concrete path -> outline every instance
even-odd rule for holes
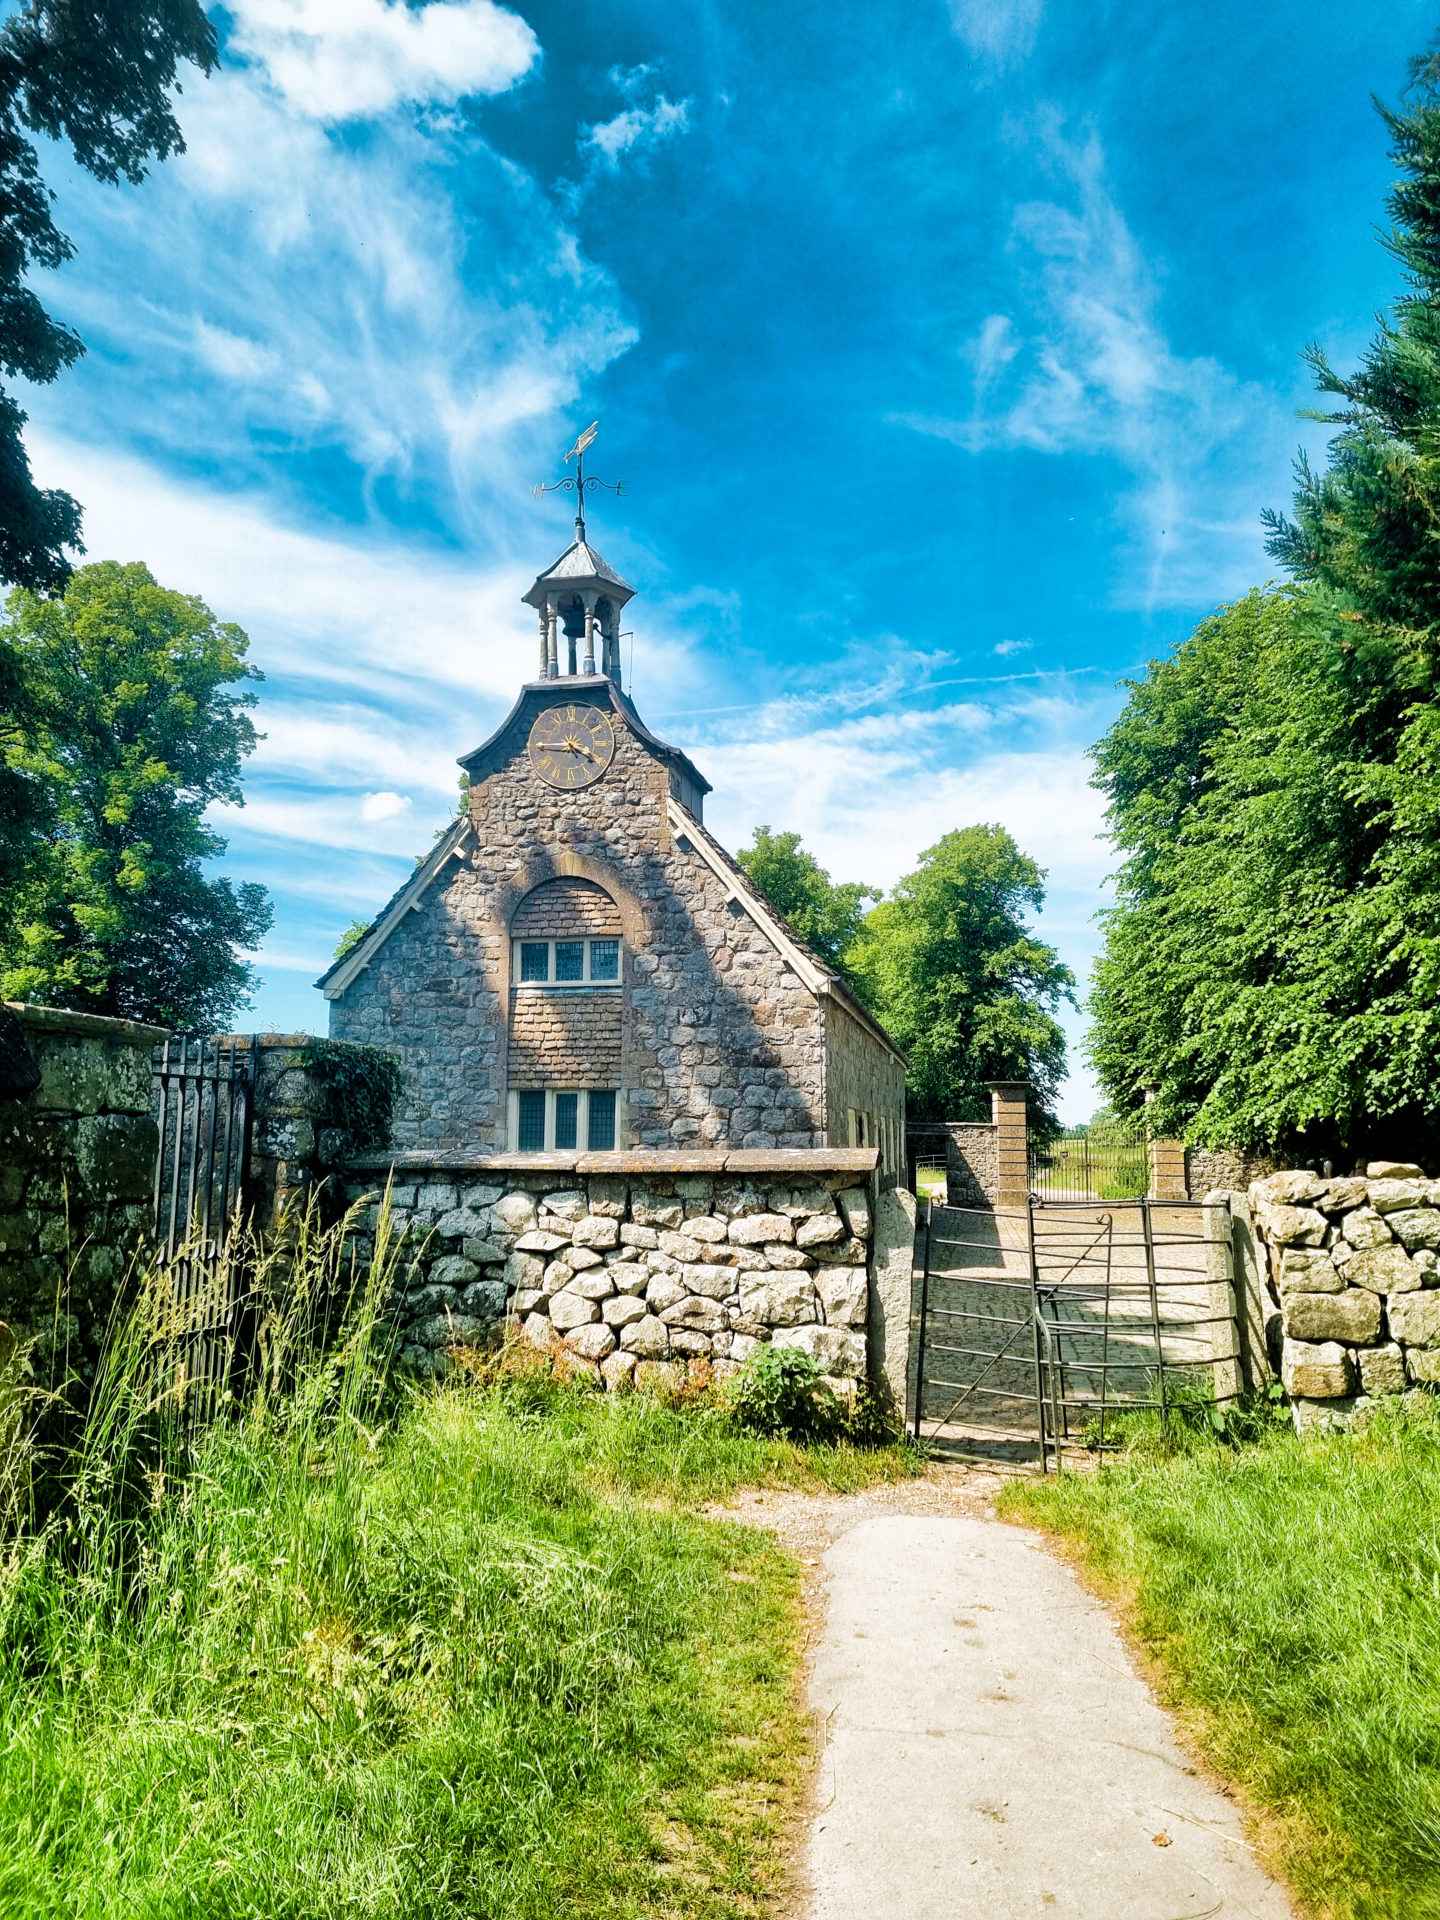
[[[1196,1775],[1103,1609],[1031,1535],[995,1520],[917,1512],[858,1517],[825,1554],[826,1616],[813,1664],[811,1702],[826,1728],[808,1862],[814,1920],[1017,1920],[1033,1915],[1095,1920],[1290,1919],[1290,1903],[1251,1857],[1235,1807]]]

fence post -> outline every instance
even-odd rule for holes
[[[1024,1080],[986,1082],[992,1098],[992,1117],[997,1136],[998,1188],[996,1203],[1001,1209],[1027,1207],[1029,1192],[1029,1160],[1027,1099],[1030,1084]]]

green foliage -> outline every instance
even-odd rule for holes
[[[1153,662],[1095,756],[1124,863],[1095,978],[1093,1056],[1107,1091],[1120,1108],[1136,1109],[1148,1083],[1160,1089],[1155,1124],[1198,1140],[1317,1155],[1401,1151],[1408,1158],[1440,1148],[1440,1085],[1431,1069],[1440,1028],[1440,724],[1436,718],[1440,558],[1432,531],[1440,517],[1440,121],[1434,60],[1416,62],[1407,110],[1384,115],[1401,177],[1388,203],[1395,225],[1385,241],[1405,269],[1407,288],[1351,378],[1339,375],[1316,349],[1308,355],[1321,390],[1344,400],[1325,473],[1300,465],[1294,523],[1272,514],[1272,549],[1297,576],[1297,588],[1253,594],[1209,618],[1168,661]]]
[[[1024,916],[1044,904],[1043,873],[1000,826],[980,825],[947,833],[868,916],[850,954],[851,969],[867,1004],[910,1061],[906,1106],[913,1119],[944,1119],[989,1112],[988,1079],[1028,1079],[1033,1087],[1031,1121],[1042,1134],[1054,1130],[1053,1102],[1064,1073],[1065,1037],[1052,1012],[1062,1001],[1074,1004],[1074,975],[1028,929]]]
[[[264,1369],[251,1394],[195,1439],[176,1398],[192,1334],[163,1269],[141,1283],[135,1312],[118,1328],[48,1519],[2,1497],[27,1477],[0,1449],[0,1911],[10,1920],[80,1914],[377,1916],[377,1920],[656,1913],[713,1920],[752,1910],[778,1883],[787,1841],[786,1808],[807,1760],[803,1724],[789,1684],[796,1660],[796,1568],[765,1533],[699,1517],[678,1503],[722,1496],[743,1482],[855,1485],[905,1469],[898,1459],[743,1435],[717,1404],[680,1409],[648,1396],[581,1393],[550,1378],[482,1388],[463,1374],[436,1391],[399,1392],[386,1378],[385,1298],[402,1276],[383,1207],[370,1274],[345,1285],[345,1228],[320,1234],[313,1207],[269,1260],[258,1285]],[[0,1394],[0,1447],[17,1429]]]
[[[207,878],[203,865],[223,853],[226,842],[204,819],[211,804],[242,805],[240,770],[257,739],[247,711],[254,697],[227,689],[262,678],[245,660],[249,642],[238,627],[217,622],[201,600],[162,589],[144,566],[104,562],[75,573],[61,598],[12,592],[0,630],[0,656],[21,690],[18,716],[0,741],[5,770],[27,795],[31,825],[16,861],[20,875],[0,900],[0,995],[132,1017],[178,1028],[221,1028],[254,987],[253,973],[236,952],[259,942],[272,917],[263,887]]]
[[[1267,1830],[1271,1862],[1290,1879],[1308,1910],[1360,1920],[1435,1920],[1440,1912],[1440,1557],[1433,1517],[1440,1497],[1440,1406],[1419,1393],[1378,1407],[1368,1433],[1299,1441],[1262,1405],[1254,1414],[1258,1444],[1235,1446],[1175,1422],[1169,1444],[1139,1447],[1098,1472],[1012,1486],[1001,1496],[1001,1510],[1073,1540],[1098,1578],[1121,1589],[1133,1631],[1160,1663],[1168,1703],[1182,1708],[1207,1760],[1275,1818]]]
[[[799,1349],[765,1344],[756,1349],[746,1360],[731,1389],[733,1413],[738,1424],[748,1432],[797,1440],[834,1435],[842,1425],[843,1409],[811,1356]]]
[[[389,1141],[395,1106],[404,1085],[399,1057],[378,1048],[317,1038],[308,1043],[300,1059],[324,1097],[323,1111],[317,1116],[321,1125],[345,1129],[355,1150],[383,1146]]]
[[[799,835],[792,832],[773,833],[767,824],[755,828],[753,845],[738,852],[737,861],[775,909],[819,956],[842,971],[847,971],[847,955],[861,928],[867,900],[879,900],[881,890],[861,883],[835,883],[810,853],[802,848]]]
[[[341,959],[355,948],[369,933],[372,923],[368,921],[354,920],[346,927],[336,945],[332,957],[333,961]]]
[[[52,196],[41,178],[31,132],[68,144],[77,163],[103,182],[141,182],[147,162],[184,150],[172,100],[179,63],[189,61],[208,74],[216,64],[216,37],[199,0],[24,0],[0,30],[0,371],[47,384],[84,352],[77,334],[48,315],[27,281],[34,269],[59,267],[74,251],[51,217]],[[10,395],[0,391],[0,577],[36,590],[58,590],[70,573],[64,549],[80,547],[80,508],[66,492],[36,488],[20,434],[27,417]]]

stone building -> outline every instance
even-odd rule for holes
[[[904,1177],[904,1059],[831,968],[803,944],[702,824],[707,782],[688,757],[650,732],[620,684],[619,614],[634,592],[585,540],[582,518],[576,540],[524,597],[539,613],[539,670],[495,734],[459,759],[469,778],[469,806],[356,944],[321,977],[334,1037],[391,1047],[404,1062],[406,1097],[393,1134],[395,1147],[530,1152],[878,1147],[883,1186]]]

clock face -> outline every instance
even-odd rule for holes
[[[609,715],[595,706],[566,705],[547,708],[537,716],[530,731],[528,749],[531,764],[542,779],[559,789],[578,789],[590,785],[605,773],[614,755],[615,738]]]

